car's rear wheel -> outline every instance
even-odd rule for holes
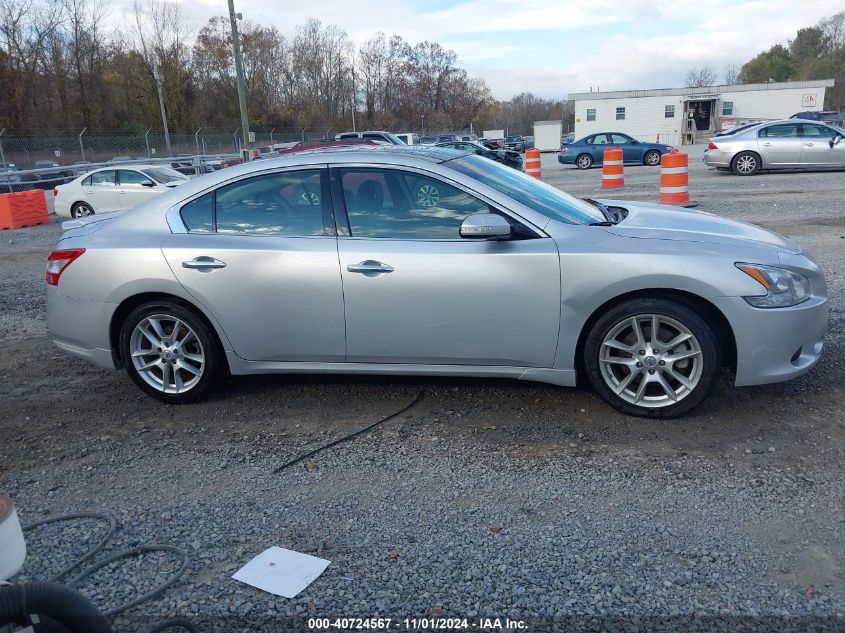
[[[580,154],[576,160],[576,164],[579,169],[587,169],[592,167],[594,161],[591,155],[587,154]]]
[[[601,397],[615,408],[629,415],[659,418],[669,418],[681,415],[696,407],[709,393],[716,379],[720,363],[716,338],[711,327],[692,307],[682,302],[658,298],[635,298],[613,307],[597,321],[589,332],[584,348],[584,366],[594,388]]]
[[[73,218],[80,218],[89,216],[95,214],[93,207],[89,203],[85,202],[77,202],[72,206],[71,210],[71,214]]]
[[[655,166],[660,165],[661,161],[661,155],[659,151],[655,150],[649,150],[644,156],[644,164],[651,166]]]
[[[760,157],[754,152],[747,151],[741,152],[735,156],[731,164],[731,168],[734,174],[744,176],[748,176],[756,174],[759,170],[761,165]]]
[[[211,388],[217,384],[224,372],[224,359],[215,335],[209,326],[190,309],[173,301],[163,300],[146,303],[133,310],[126,319],[121,330],[120,341],[121,354],[130,377],[144,391],[155,398],[168,403],[177,404],[192,402],[200,398]]]

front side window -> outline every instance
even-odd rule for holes
[[[779,124],[777,125],[772,125],[761,129],[758,133],[758,137],[775,138],[798,138],[798,124]]]
[[[165,184],[172,182],[187,180],[190,178],[172,168],[168,167],[152,167],[144,170],[143,173],[160,183]]]
[[[802,127],[802,136],[821,139],[829,139],[834,138],[839,135],[834,129],[819,125],[814,125],[804,124]]]
[[[675,106],[673,105],[665,105],[664,114],[664,118],[674,118],[675,114]]]
[[[323,190],[320,170],[302,170],[263,175],[239,181],[216,190],[214,208],[217,233],[298,236],[323,236]]]
[[[586,112],[586,120],[589,121],[596,121],[596,109],[590,109],[588,108]]]
[[[617,107],[616,110],[616,120],[624,120],[625,118],[625,107]]]
[[[143,182],[148,182],[149,178],[139,172],[132,170],[118,170],[120,185],[128,185],[141,186]]]
[[[459,239],[461,222],[469,215],[490,212],[489,206],[471,195],[440,180],[415,173],[388,169],[341,169],[341,178],[352,237],[404,239]]]
[[[733,102],[729,101],[725,101],[722,105],[722,116],[729,115],[733,115]]]
[[[112,170],[97,172],[91,175],[91,186],[102,187],[115,186],[115,176],[116,172]]]

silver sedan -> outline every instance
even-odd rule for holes
[[[736,131],[711,138],[703,159],[706,165],[722,170],[731,170],[734,174],[744,176],[754,175],[761,170],[845,168],[845,130],[835,125],[797,119],[789,119],[742,127]]]
[[[805,373],[820,359],[827,318],[826,284],[816,261],[795,242],[761,228],[686,209],[619,201],[585,201],[483,157],[445,149],[383,147],[320,151],[255,162],[199,177],[130,211],[70,221],[47,265],[48,323],[58,348],[107,368],[124,368],[143,391],[168,403],[187,403],[213,391],[226,375],[269,373],[381,374],[504,377],[573,386],[582,375],[606,401],[626,414],[677,417],[705,399],[723,365],[732,368],[737,386],[783,381]]]

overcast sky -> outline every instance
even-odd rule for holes
[[[460,64],[470,72],[485,79],[498,99],[524,91],[555,98],[599,87],[604,90],[680,87],[688,67],[710,65],[722,76],[726,64],[741,64],[775,42],[786,43],[796,30],[843,9],[843,0],[535,0],[235,0],[236,10],[254,22],[276,26],[283,34],[290,34],[310,16],[344,28],[358,45],[378,31],[400,35],[413,44],[426,39],[437,41],[457,52]],[[187,17],[198,27],[213,15],[226,14],[226,0],[180,0]]]

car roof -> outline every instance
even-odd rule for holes
[[[302,162],[316,163],[335,162],[373,162],[389,165],[397,159],[405,158],[416,159],[437,163],[445,162],[466,153],[455,150],[433,146],[381,145],[366,145],[354,144],[347,147],[318,147],[300,152],[288,154],[261,161],[261,168],[274,165],[285,166]],[[244,168],[251,166],[252,161],[238,166]],[[314,156],[320,156],[320,161],[308,160]]]

